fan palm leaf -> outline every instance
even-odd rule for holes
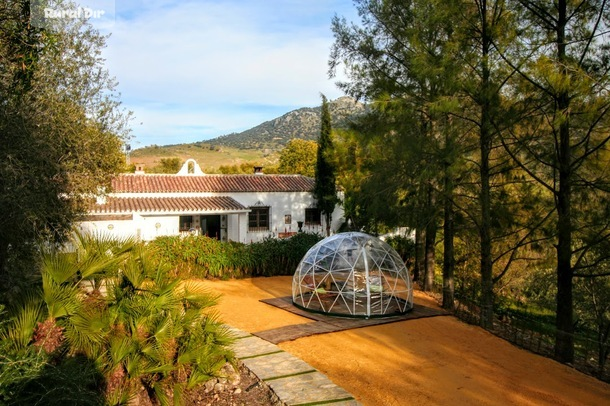
[[[97,359],[106,351],[108,334],[111,328],[106,314],[98,309],[81,306],[71,317],[60,320],[60,324],[65,328],[65,336],[69,344],[70,352],[74,354],[79,353],[83,353],[93,359]]]
[[[189,280],[181,281],[176,287],[177,292],[189,305],[193,305],[199,308],[208,308],[217,305],[220,295],[211,293],[202,280],[198,280],[190,279]]]
[[[38,322],[42,320],[44,312],[42,303],[39,299],[32,295],[26,299],[25,304],[20,308],[15,317],[9,320],[0,332],[0,338],[15,350],[23,350],[31,343],[34,330]]]

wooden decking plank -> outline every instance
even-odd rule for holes
[[[346,330],[407,320],[446,315],[451,314],[441,309],[437,309],[421,305],[415,305],[411,311],[403,315],[370,319],[360,318],[338,317],[330,316],[318,313],[308,312],[293,305],[291,296],[276,298],[264,299],[260,301],[316,321],[297,324],[252,333],[252,334],[275,344],[317,334],[321,334]]]

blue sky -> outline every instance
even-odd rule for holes
[[[355,20],[356,12],[351,0],[193,0],[189,1],[151,0],[115,0],[114,5],[114,21],[101,32],[111,32],[104,55],[110,74],[116,78],[124,107],[134,112],[131,144],[134,149],[154,144],[161,145],[195,142],[234,132],[242,131],[301,107],[314,107],[321,103],[320,92],[332,100],[343,95],[335,86],[336,79],[329,79],[327,62],[333,38],[329,23],[335,14]]]

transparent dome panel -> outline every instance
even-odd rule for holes
[[[358,317],[379,317],[403,314],[413,308],[413,295],[410,275],[400,256],[386,243],[372,236],[362,233],[351,232],[337,234],[322,240],[306,253],[294,274],[292,288],[293,304],[307,310],[341,316]]]

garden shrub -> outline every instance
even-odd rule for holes
[[[249,244],[243,244],[235,242],[224,242],[204,236],[189,236],[185,237],[173,236],[160,237],[149,243],[155,253],[155,259],[169,263],[175,276],[203,278],[217,278],[224,279],[260,276],[291,275],[306,252],[322,238],[319,234],[300,233],[287,239],[267,238],[260,242]]]
[[[175,236],[162,236],[149,243],[157,260],[168,264],[172,269],[174,276],[205,278],[220,278],[224,279],[249,275],[252,264],[252,260],[243,244],[232,242],[224,242],[205,236],[189,236],[185,237]]]
[[[257,243],[250,244],[250,250],[254,260],[254,267],[251,274],[253,276],[263,276],[292,275],[295,271],[300,261],[310,248],[322,239],[321,235],[308,233],[299,233],[287,239],[279,239],[269,238]]]

